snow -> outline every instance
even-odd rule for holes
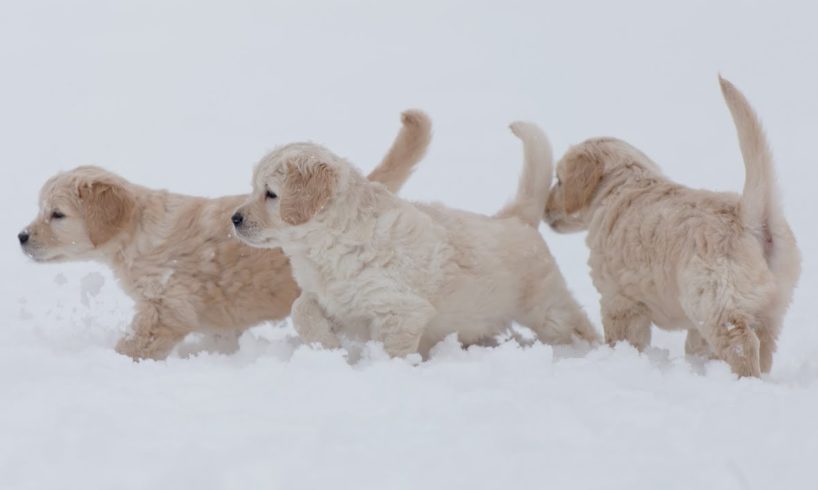
[[[105,283],[105,278],[99,272],[91,272],[84,276],[80,281],[81,303],[86,306],[89,306],[90,302],[90,298],[95,297],[100,293]],[[55,282],[58,280],[56,277]]]
[[[817,169],[811,144],[818,132],[818,33],[813,29],[818,7],[807,2],[719,2],[585,1],[557,4],[530,1],[470,2],[420,0],[413,2],[190,2],[179,0],[128,2],[34,0],[4,4],[0,18],[0,131],[1,227],[8,235],[0,245],[0,318],[7,319],[0,332],[0,489],[495,488],[818,489],[818,303],[818,234],[815,223]],[[641,355],[627,345],[586,351],[506,342],[495,348],[460,349],[453,338],[440,344],[430,361],[389,360],[378,345],[365,345],[349,355],[301,346],[290,325],[263,325],[242,335],[236,353],[226,354],[219,341],[192,335],[168,361],[134,363],[112,351],[134,308],[105,267],[89,263],[37,265],[21,253],[14,237],[36,214],[40,185],[56,171],[94,162],[146,186],[210,196],[248,192],[252,164],[275,145],[305,138],[321,142],[370,170],[397,132],[399,111],[412,106],[426,110],[435,122],[435,137],[429,154],[402,194],[484,213],[497,210],[514,191],[521,162],[519,143],[506,128],[512,120],[531,119],[546,129],[558,154],[589,135],[614,135],[628,140],[656,159],[669,177],[696,187],[740,191],[744,175],[734,131],[717,87],[718,71],[742,89],[762,117],[775,153],[783,203],[804,253],[803,275],[781,339],[772,373],[762,379],[736,379],[724,363],[685,359],[681,335],[654,331],[653,347]],[[577,297],[599,325],[598,297],[588,277],[583,235],[560,236],[543,227],[542,231]]]

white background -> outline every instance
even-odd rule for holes
[[[0,489],[78,488],[716,488],[721,489],[818,488],[818,324],[818,249],[815,139],[818,132],[818,9],[810,2],[709,1],[489,2],[448,1],[368,2],[26,1],[0,3],[0,227],[7,239],[0,241],[0,420]],[[398,113],[409,106],[426,110],[434,120],[435,137],[427,157],[402,194],[490,214],[515,192],[522,151],[506,125],[517,118],[536,121],[548,132],[558,157],[569,145],[591,136],[610,135],[628,140],[656,160],[670,177],[694,187],[739,191],[743,183],[743,169],[733,127],[717,86],[719,71],[743,90],[763,119],[775,154],[783,202],[804,254],[803,276],[783,332],[773,372],[761,380],[736,380],[724,364],[685,360],[680,335],[656,333],[653,349],[642,355],[625,346],[583,354],[541,346],[523,350],[515,345],[461,352],[450,342],[423,366],[387,360],[374,349],[351,367],[340,354],[299,347],[289,326],[263,326],[246,334],[236,355],[208,354],[194,338],[167,362],[134,364],[111,350],[127,326],[133,305],[99,264],[34,265],[20,253],[14,235],[34,217],[40,185],[54,173],[82,164],[99,164],[143,185],[207,197],[248,192],[252,164],[274,146],[303,138],[323,143],[368,171],[380,158],[399,128]],[[561,236],[541,228],[577,297],[598,325],[598,298],[588,278],[583,235]]]

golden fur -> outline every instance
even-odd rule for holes
[[[544,343],[568,343],[576,338],[595,343],[598,335],[566,287],[562,276],[538,230],[551,176],[551,151],[546,136],[533,124],[515,123],[511,129],[524,143],[525,163],[516,198],[497,215],[490,217],[434,205],[407,202],[386,191],[383,186],[364,179],[349,163],[316,144],[298,143],[283,146],[265,157],[255,169],[253,193],[234,215],[237,236],[257,247],[281,247],[290,259],[302,293],[293,306],[293,324],[303,340],[332,348],[340,347],[340,337],[382,341],[387,352],[394,357],[418,352],[425,356],[431,347],[453,332],[467,345],[491,339],[515,321],[531,328]]]
[[[263,321],[283,319],[289,315],[292,304],[300,292],[292,277],[288,260],[278,248],[265,250],[249,247],[234,238],[229,218],[234,209],[246,200],[246,195],[211,199],[186,196],[144,188],[97,167],[80,167],[72,171],[59,174],[46,182],[41,192],[39,215],[24,232],[30,237],[23,246],[24,252],[38,262],[73,260],[98,260],[110,266],[127,294],[135,301],[135,314],[130,333],[117,344],[116,351],[134,358],[162,359],[191,331],[211,332],[235,338],[242,331]],[[431,136],[430,121],[421,111],[407,111],[402,118],[403,127],[390,151],[372,176],[384,182],[390,190],[397,192],[427,148]]]
[[[335,178],[335,172],[326,165],[317,165],[301,171],[294,165],[288,165],[286,173],[285,184],[280,203],[282,220],[291,225],[299,225],[305,223],[322,207],[326,204],[331,195]]]
[[[626,340],[643,350],[650,343],[650,323],[665,329],[688,329],[687,353],[714,355],[728,362],[736,374],[755,377],[771,368],[776,339],[800,273],[800,255],[793,235],[784,218],[775,193],[772,160],[760,123],[743,95],[730,83],[720,78],[722,91],[735,123],[746,168],[746,179],[743,195],[690,189],[667,180],[649,158],[625,142],[610,138],[592,139],[571,148],[557,165],[558,182],[552,190],[545,211],[545,219],[556,231],[567,232],[587,229],[592,279],[601,295],[601,309],[606,340],[610,343]]]

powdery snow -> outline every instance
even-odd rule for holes
[[[105,278],[99,273],[93,272],[84,276],[80,281],[81,301],[84,306],[89,306],[91,298],[96,297],[100,292],[105,283]]]
[[[7,319],[0,331],[0,489],[241,489],[261,488],[452,489],[811,489],[818,488],[818,313],[817,169],[812,142],[818,133],[818,32],[813,28],[818,9],[807,2],[689,1],[674,5],[649,1],[548,3],[540,2],[254,2],[205,3],[161,0],[129,2],[31,0],[6,4],[0,17],[0,131],[1,227],[8,239],[0,241],[0,316]],[[253,163],[274,145],[306,139],[322,142],[367,170],[379,159],[399,127],[398,112],[416,106],[431,114],[436,128],[431,151],[402,194],[484,213],[497,210],[514,191],[523,156],[507,124],[525,117],[542,125],[558,152],[591,135],[613,135],[627,139],[658,161],[668,176],[694,187],[740,191],[744,174],[735,134],[715,77],[719,71],[744,91],[764,121],[774,151],[783,202],[805,257],[802,279],[784,329],[772,373],[762,379],[736,379],[725,364],[684,358],[682,335],[654,331],[653,347],[641,355],[628,345],[584,351],[508,341],[495,348],[460,349],[453,337],[438,345],[430,361],[388,359],[379,345],[350,346],[350,355],[302,346],[290,325],[262,325],[236,339],[191,335],[167,361],[134,363],[112,351],[134,312],[111,273],[97,263],[35,265],[18,249],[13,236],[35,216],[41,183],[59,170],[94,162],[146,186],[211,196],[248,192]],[[541,228],[575,295],[599,325],[598,298],[588,278],[583,235],[562,236]]]

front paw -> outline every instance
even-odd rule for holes
[[[135,361],[146,359],[159,360],[164,360],[172,349],[173,345],[167,346],[160,339],[154,336],[141,336],[132,334],[120,339],[115,348],[116,352],[129,357]]]

